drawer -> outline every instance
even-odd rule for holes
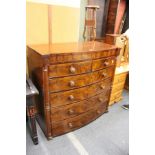
[[[111,93],[110,100],[116,100],[116,99],[121,97],[122,93],[123,90],[119,90],[121,91],[115,93]]]
[[[93,71],[102,69],[110,66],[115,65],[116,61],[116,58],[114,57],[108,57],[110,58],[105,58],[101,59],[93,60],[92,65],[92,69]]]
[[[113,84],[120,83],[121,82],[125,82],[127,73],[122,73],[124,74],[119,74],[114,76],[114,79]]]
[[[49,68],[49,77],[59,77],[73,75],[85,73],[91,72],[91,67],[92,61],[83,61],[85,62],[70,63],[62,64],[50,65]]]
[[[106,108],[107,104],[103,103],[100,105],[99,105],[93,109],[87,112],[75,117],[61,121],[52,123],[52,132],[54,136],[60,135],[70,131],[72,131],[81,127],[85,125],[94,120],[101,115],[106,111]]]
[[[110,100],[109,105],[113,105],[114,103],[118,102],[122,99],[121,95],[120,97],[113,100]]]
[[[105,105],[108,101],[110,93],[110,91],[106,91],[88,99],[75,103],[63,106],[56,108],[52,108],[51,113],[51,118],[53,122],[62,120],[70,118],[76,116],[85,112],[95,107],[96,106],[101,105],[104,101]]]
[[[91,97],[102,92],[110,90],[111,86],[111,82],[112,80],[113,79],[110,78],[106,79],[100,82],[84,87],[77,89],[72,90],[63,92],[51,93],[50,94],[50,102],[52,107],[60,106],[68,104],[75,102],[77,102]]]
[[[81,87],[89,85],[100,81],[106,78],[111,77],[112,77],[115,68],[114,67],[110,67],[102,70],[89,73],[80,75],[66,77],[60,78],[53,78],[49,80],[49,88],[50,92],[55,92],[67,90],[71,90],[72,89]]]
[[[112,93],[118,92],[122,90],[123,90],[124,86],[124,81],[117,84],[114,84],[112,88]]]

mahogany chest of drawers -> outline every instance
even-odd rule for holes
[[[45,134],[48,139],[72,131],[81,127],[96,119],[108,110],[108,105],[110,97],[112,83],[115,70],[116,62],[116,57],[118,56],[120,49],[115,46],[99,42],[91,41],[93,42],[73,43],[65,43],[46,45],[29,45],[27,48],[28,54],[28,58],[29,74],[39,91],[39,97],[37,103],[38,121]]]

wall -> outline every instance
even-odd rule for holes
[[[49,37],[51,38],[52,43],[67,42],[75,42],[79,40],[79,36],[80,18],[80,0],[72,1],[74,0],[27,0],[26,7],[26,42],[27,44],[31,44],[48,43],[49,41]],[[49,4],[51,9],[50,15],[50,19],[48,19],[48,8]],[[50,20],[51,22],[51,28],[50,26],[51,31],[50,36],[49,35],[49,25],[48,21]]]
[[[48,43],[48,11],[48,5],[44,4],[34,3],[26,3],[26,44],[33,44]]]
[[[53,5],[66,6],[70,7],[79,8],[80,6],[80,0],[25,0],[28,2],[40,3],[45,4]]]

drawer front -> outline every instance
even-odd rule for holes
[[[80,52],[75,53],[59,54],[55,54],[57,55],[52,54],[49,58],[49,60],[50,64],[61,63],[72,62],[81,61],[85,61],[95,59],[104,57],[108,57],[117,55],[116,53],[120,52],[118,51],[120,50],[112,49],[111,50],[101,51],[92,52],[92,51],[89,53],[78,53]]]
[[[89,85],[102,80],[109,77],[113,77],[112,76],[114,72],[114,67],[110,67],[99,71],[94,72],[80,75],[72,76],[61,78],[54,78],[49,80],[49,86],[50,92],[55,92],[67,90],[71,90],[72,89],[81,87]]]
[[[116,84],[121,82],[125,82],[127,73],[122,73],[124,74],[119,74],[114,76],[114,79],[113,84]]]
[[[64,106],[58,107],[56,108],[52,108],[51,113],[51,118],[53,122],[62,120],[70,118],[76,116],[85,112],[103,103],[107,103],[109,98],[110,92],[111,91],[106,91],[104,92],[99,94],[86,100],[85,100],[75,103]]]
[[[50,102],[52,107],[53,107],[69,104],[71,103],[80,101],[91,97],[96,95],[97,94],[101,93],[101,92],[110,90],[111,86],[111,82],[112,80],[113,79],[109,78],[107,79],[106,79],[102,81],[95,84],[77,89],[72,90],[63,92],[53,93],[50,94]]]
[[[111,58],[106,58],[95,60],[93,60],[92,65],[92,69],[93,71],[98,70],[111,66],[115,65],[116,59],[115,57],[109,57]]]
[[[113,100],[110,100],[109,105],[113,105],[113,104],[118,102],[122,99],[121,95],[120,97]]]
[[[99,105],[92,110],[89,111],[78,116],[72,118],[57,122],[53,123],[52,124],[52,130],[53,136],[55,136],[60,135],[65,133],[79,128],[85,125],[94,120],[101,115],[106,111],[106,106],[107,104],[105,103],[103,103]]]
[[[115,100],[110,100],[109,105],[111,105],[115,103],[120,101],[122,98],[122,96],[118,96],[120,97],[113,99]]]
[[[124,81],[117,84],[114,84],[112,88],[112,93],[113,93],[123,90],[124,86]]]
[[[121,97],[122,93],[123,90],[120,91],[115,93],[113,93],[111,94],[110,99],[111,100],[116,100],[116,99]]]
[[[86,62],[70,63],[63,64],[51,65],[49,67],[49,77],[59,77],[73,75],[85,73],[91,72],[91,66],[92,62],[90,61],[84,61]]]

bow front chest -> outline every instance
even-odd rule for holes
[[[29,74],[39,91],[39,97],[37,103],[38,121],[45,134],[48,139],[72,131],[81,127],[96,119],[108,110],[108,104],[110,96],[112,83],[116,64],[116,58],[119,53],[120,49],[115,46],[99,42],[91,41],[92,42],[70,43],[64,43],[45,45],[33,45],[27,46],[28,58]]]

